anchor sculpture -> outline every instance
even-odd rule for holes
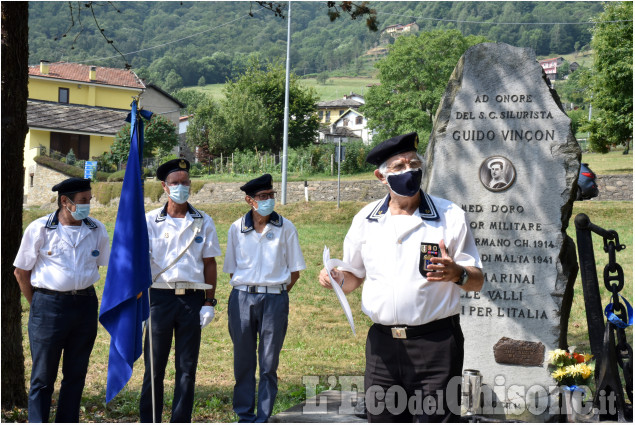
[[[583,418],[580,414],[575,420],[582,422],[597,422],[603,420],[623,422],[632,422],[633,351],[626,338],[625,328],[632,325],[633,315],[632,308],[626,299],[618,293],[624,288],[624,276],[622,267],[616,262],[615,253],[625,249],[626,245],[620,244],[617,232],[613,230],[606,230],[592,223],[586,214],[578,214],[575,219],[577,243],[591,351],[596,360],[595,379],[596,388],[592,413]],[[611,301],[603,311],[592,242],[592,232],[603,237],[605,251],[609,257],[609,263],[605,266],[603,274],[605,288],[612,293]],[[620,369],[625,382],[626,393],[632,404],[626,404],[623,387],[620,381]],[[605,324],[603,313],[608,318]],[[620,303],[620,297],[625,303]]]

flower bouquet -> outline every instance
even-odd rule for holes
[[[580,385],[589,385],[593,372],[593,368],[587,363],[592,359],[593,355],[577,353],[573,350],[569,352],[561,349],[557,349],[549,352],[549,361],[551,366],[555,369],[551,375],[560,385],[565,385],[567,389],[576,390]]]

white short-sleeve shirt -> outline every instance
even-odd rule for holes
[[[167,205],[146,213],[146,219],[149,236],[151,267],[151,271],[153,278],[162,270],[173,262],[185,249],[192,240],[194,241],[176,264],[165,271],[157,278],[156,282],[184,282],[205,283],[203,259],[222,255],[214,223],[209,215],[196,209],[188,203],[188,211],[184,218],[173,218],[167,214]],[[202,220],[199,233],[195,232],[195,222]]]
[[[109,238],[104,225],[96,219],[89,217],[83,220],[80,226],[65,226],[59,223],[58,212],[38,219],[29,224],[24,233],[21,244],[13,265],[18,268],[25,270],[31,270],[31,286],[58,291],[66,291],[81,290],[87,288],[96,282],[100,277],[98,270],[98,266],[107,266],[109,258]],[[73,227],[72,231],[66,231],[65,227]]]
[[[291,278],[291,272],[299,271],[307,268],[300,247],[297,230],[291,222],[274,211],[270,216],[269,220],[262,233],[257,233],[254,228],[252,215],[251,211],[231,224],[228,234],[227,248],[224,261],[223,272],[233,274],[231,281],[231,286],[246,285],[254,285],[267,286],[290,283]]]
[[[460,266],[482,267],[477,249],[463,210],[452,202],[420,192],[422,196],[420,207],[413,215],[392,215],[388,207],[390,195],[363,208],[355,217],[345,238],[343,261],[350,265],[354,274],[359,277],[365,277],[362,293],[362,310],[376,323],[387,325],[420,325],[460,313],[460,287],[452,282],[429,282],[419,269],[422,244],[439,244],[443,239],[449,255]]]

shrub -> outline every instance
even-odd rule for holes
[[[74,165],[76,162],[76,157],[72,149],[72,147],[67,154],[66,157],[66,163],[70,165]]]
[[[125,174],[126,169],[122,169],[111,174],[110,175],[107,180],[109,182],[123,182]]]
[[[35,157],[34,160],[37,163],[58,171],[71,177],[76,177],[83,178],[84,174],[84,170],[62,162],[49,157],[40,155]],[[106,181],[110,174],[104,172],[98,171],[93,177],[93,181]]]

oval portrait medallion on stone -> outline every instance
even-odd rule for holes
[[[499,192],[507,189],[515,182],[516,172],[514,166],[508,159],[502,156],[492,156],[483,161],[479,169],[480,179],[484,187],[493,192]]]

